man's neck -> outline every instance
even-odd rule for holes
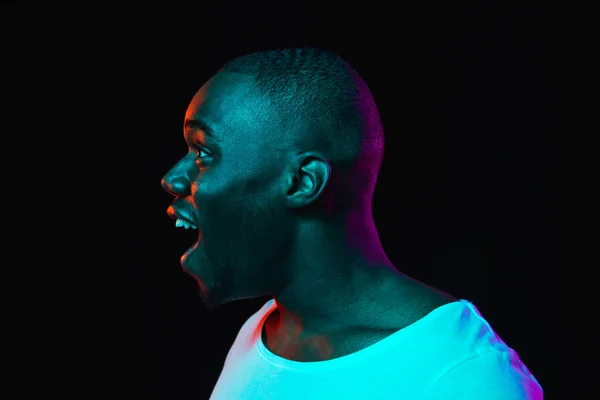
[[[298,339],[322,335],[336,335],[346,331],[365,330],[379,330],[396,329],[404,322],[408,325],[421,314],[420,310],[426,310],[456,299],[453,297],[386,266],[381,268],[377,274],[369,275],[370,279],[348,291],[341,291],[335,300],[327,301],[327,295],[338,295],[333,285],[329,293],[324,293],[323,302],[320,307],[316,297],[309,299],[311,303],[310,309],[319,309],[317,314],[304,314],[297,311],[303,308],[289,307],[287,303],[283,302],[276,298],[278,310],[271,321],[276,331],[283,332]]]
[[[406,280],[388,278],[388,281],[358,299],[362,301],[355,301],[342,315],[332,316],[332,321],[321,329],[306,330],[296,315],[282,314],[279,307],[271,313],[265,322],[262,333],[263,342],[271,351],[285,358],[298,361],[322,361],[338,357],[358,351],[421,319],[436,308],[456,300],[451,296],[412,279]]]

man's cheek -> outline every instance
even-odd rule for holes
[[[216,240],[230,240],[236,230],[236,226],[238,219],[236,216],[237,211],[235,207],[231,208],[231,204],[225,199],[211,198],[204,198],[198,205],[198,212],[200,228],[206,237],[210,236]]]

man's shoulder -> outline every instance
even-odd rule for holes
[[[467,397],[494,400],[498,399],[531,400],[543,400],[543,391],[541,385],[520,360],[514,351],[502,351],[493,349],[486,352],[466,358],[445,371],[429,388],[427,399],[432,400],[436,399],[461,398]]]
[[[415,282],[409,290],[405,288],[400,288],[395,292],[406,293],[400,296],[394,296],[393,292],[390,293],[390,298],[393,305],[391,309],[388,317],[395,320],[395,324],[391,330],[397,331],[415,323],[442,307],[452,303],[458,302],[458,299],[449,294],[419,282]]]

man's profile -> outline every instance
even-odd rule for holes
[[[184,137],[189,150],[162,179],[162,186],[176,198],[167,211],[179,226],[198,230],[198,241],[181,257],[182,268],[196,280],[203,302],[211,309],[232,301],[269,295],[273,297],[243,325],[229,352],[210,399],[495,399],[542,399],[542,388],[514,351],[501,340],[472,303],[458,299],[399,272],[385,255],[372,216],[372,198],[384,150],[383,128],[373,96],[363,79],[347,62],[331,52],[307,47],[253,53],[229,61],[194,95],[184,117]]]

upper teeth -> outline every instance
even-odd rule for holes
[[[191,227],[194,229],[196,229],[198,228],[194,225],[186,221],[179,218],[177,218],[176,221],[176,227],[179,227],[184,226],[186,230],[187,229]]]

